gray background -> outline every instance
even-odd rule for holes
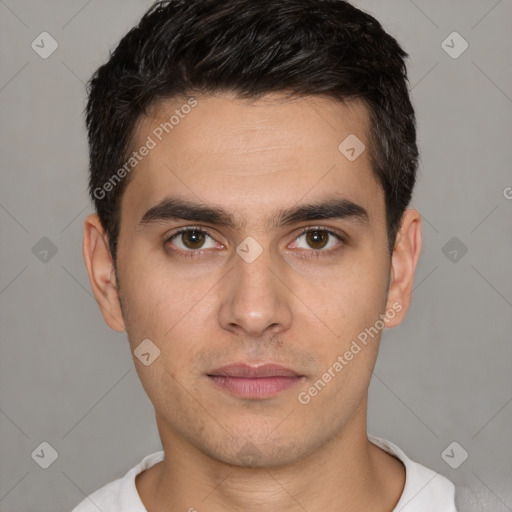
[[[69,511],[89,493],[123,474],[160,445],[151,405],[137,378],[125,336],[107,329],[91,294],[81,252],[83,218],[93,211],[87,196],[87,145],[82,113],[85,105],[84,84],[115,44],[151,4],[147,1],[51,0],[0,0],[0,43],[2,63],[0,74],[1,152],[0,222],[1,236],[0,298],[2,339],[0,369],[0,512]],[[409,71],[413,100],[417,113],[422,161],[413,205],[423,214],[424,249],[417,272],[412,308],[402,326],[385,332],[370,394],[369,432],[397,443],[410,457],[447,476],[461,489],[462,510],[512,511],[512,334],[512,199],[512,129],[512,0],[395,0],[389,1],[365,0],[354,3],[375,15],[410,53]],[[48,31],[60,46],[48,59],[42,59],[30,46],[42,31]],[[40,468],[30,454],[45,440],[58,452],[58,459],[47,469]],[[440,455],[453,440],[469,453],[469,458],[453,470]],[[469,43],[469,48],[455,60],[440,45],[455,30]],[[49,238],[58,252],[40,253],[48,244]],[[450,456],[459,461],[463,450],[457,446]],[[447,41],[456,51],[461,45]]]

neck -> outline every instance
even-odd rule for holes
[[[346,510],[355,512],[360,511],[391,512],[398,501],[403,489],[405,480],[405,469],[402,463],[368,441],[366,430],[366,402],[361,405],[341,432],[324,445],[315,449],[308,455],[292,464],[281,466],[255,468],[235,466],[211,457],[168,429],[157,419],[165,455],[165,460],[137,476],[136,485],[140,496],[148,512],[160,510],[224,512],[228,511],[261,512],[272,510],[320,512]]]

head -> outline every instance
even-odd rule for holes
[[[106,321],[114,329],[127,332],[132,351],[148,338],[156,359],[147,366],[134,358],[140,378],[155,407],[161,433],[178,436],[213,457],[237,464],[244,446],[254,446],[261,465],[275,465],[307,455],[333,437],[362,412],[382,329],[399,324],[408,308],[414,271],[421,248],[418,213],[407,209],[413,190],[418,159],[414,112],[408,94],[404,51],[375,19],[341,0],[177,0],[156,3],[121,41],[106,64],[98,69],[90,81],[87,113],[90,153],[90,193],[98,213],[85,221],[84,255],[92,287]],[[243,399],[217,389],[209,376],[214,369],[234,362],[279,363],[300,374],[300,383],[269,399]],[[283,419],[283,406],[300,411],[276,429]],[[349,359],[336,359],[350,351]]]

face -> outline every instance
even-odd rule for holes
[[[133,356],[139,377],[155,409],[162,442],[183,442],[216,459],[236,465],[274,466],[299,460],[339,436],[350,423],[364,423],[367,390],[377,354],[382,328],[398,324],[407,308],[409,279],[417,258],[411,249],[394,263],[388,253],[384,193],[372,173],[369,156],[368,117],[365,106],[355,102],[344,105],[328,98],[310,97],[286,102],[276,94],[251,103],[227,95],[196,97],[193,108],[183,108],[188,99],[162,102],[138,123],[132,148],[152,147],[137,164],[122,197],[117,267],[119,295],[113,285],[111,267],[101,226],[91,227],[84,249],[93,288],[108,325],[117,330],[126,330],[132,351],[145,353],[145,364]],[[180,113],[171,128],[161,129],[177,109]],[[97,229],[96,250],[92,249],[93,230]],[[349,135],[351,144],[339,146]]]

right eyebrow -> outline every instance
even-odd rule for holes
[[[269,219],[268,228],[273,229],[305,221],[335,219],[346,219],[353,222],[368,224],[369,216],[365,208],[358,204],[344,197],[332,196],[320,201],[279,210]],[[188,220],[196,222],[204,222],[234,229],[244,227],[245,222],[238,223],[233,215],[222,208],[212,205],[206,205],[194,202],[187,199],[176,197],[166,197],[156,205],[148,210],[142,217],[138,224],[141,226],[173,220]]]

